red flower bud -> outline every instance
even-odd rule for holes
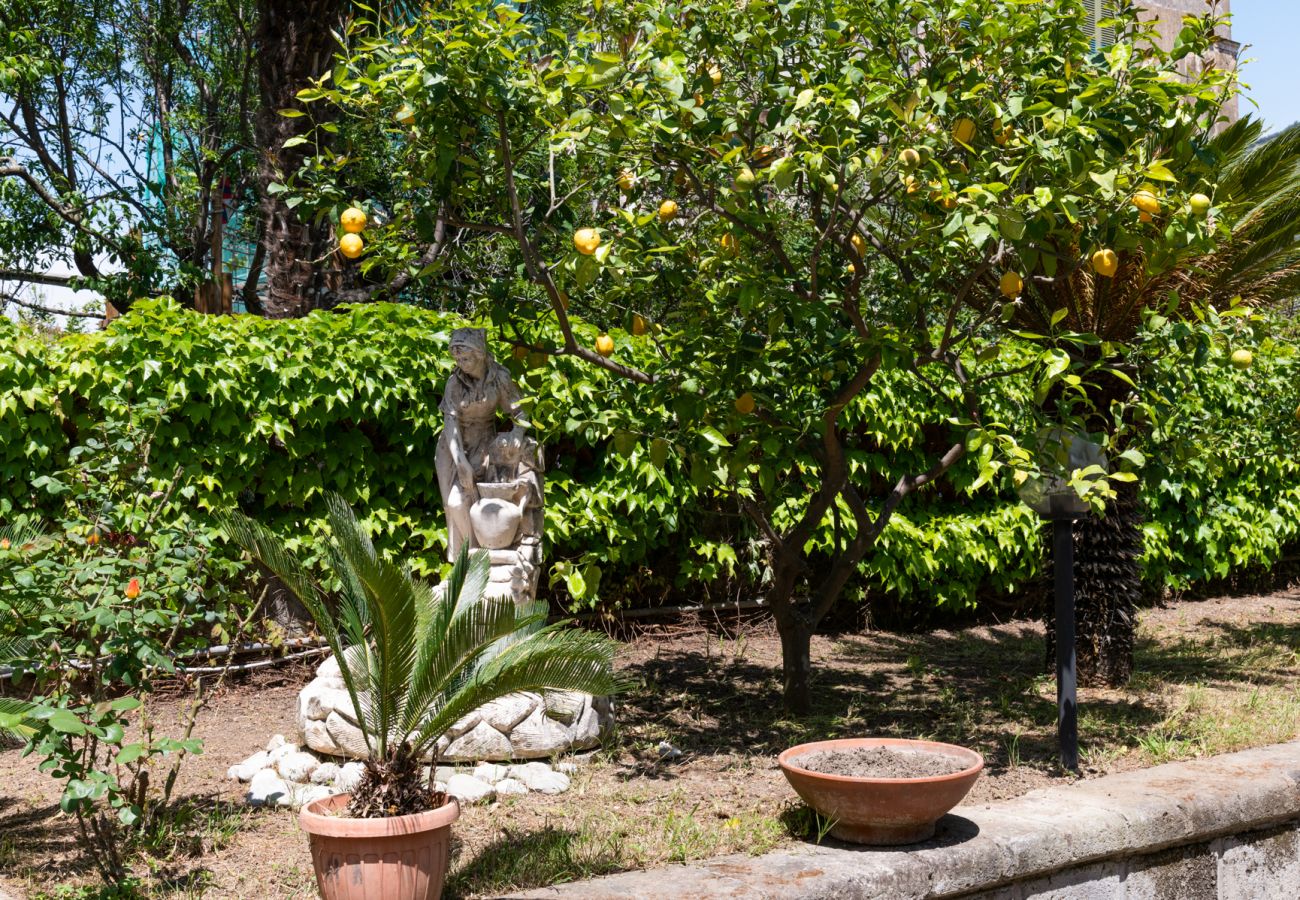
[[[129,581],[125,591],[125,596],[129,599],[134,599],[139,596],[141,589],[139,579],[132,577]]]

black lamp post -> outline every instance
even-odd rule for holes
[[[1062,478],[1030,479],[1020,490],[1020,499],[1053,524],[1053,550],[1058,718],[1058,741],[1063,768],[1078,772],[1077,681],[1075,634],[1075,609],[1073,563],[1073,523],[1088,514],[1089,506]],[[1105,470],[1105,459],[1096,445],[1079,437],[1065,438],[1070,461],[1077,468],[1098,464]]]

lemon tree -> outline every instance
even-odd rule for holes
[[[1098,53],[1083,30],[1080,3],[798,0],[763,5],[726,2],[528,5],[516,10],[457,0],[383,39],[358,41],[329,78],[304,92],[346,144],[375,149],[377,130],[385,134],[379,158],[350,169],[348,153],[311,158],[294,180],[307,208],[329,209],[364,185],[384,196],[392,217],[369,238],[363,267],[384,277],[410,277],[446,302],[468,281],[472,300],[528,353],[573,355],[623,377],[641,415],[631,440],[687,461],[695,487],[729,498],[749,520],[765,567],[765,595],[783,637],[786,705],[805,711],[811,696],[810,635],[848,589],[889,522],[969,456],[960,490],[1024,478],[1046,464],[1035,446],[1036,422],[1096,433],[1096,381],[1116,378],[1118,345],[1098,337],[1098,315],[1119,284],[1173,284],[1180,262],[1212,249],[1225,227],[1190,198],[1214,191],[1209,136],[1234,77],[1214,68],[1183,79],[1177,66],[1213,41],[1214,19],[1191,17],[1172,52],[1157,49],[1131,11],[1117,15],[1120,42]],[[885,434],[880,421],[845,414],[856,400],[883,383],[882,402],[914,404],[930,421],[907,436]],[[1012,371],[1033,378],[1036,406],[1011,420],[983,408],[989,384]],[[1062,472],[1079,492],[1101,502],[1133,474],[1131,455],[1112,472]],[[999,342],[1013,335],[1037,348],[1013,371],[997,364]],[[586,318],[612,337],[598,347],[580,340],[572,322]],[[641,320],[646,353],[611,336]],[[379,171],[396,174],[400,190],[384,189]],[[414,125],[396,122],[401,109],[412,110]]]

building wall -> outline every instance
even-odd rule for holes
[[[1207,11],[1207,0],[1137,0],[1147,13],[1142,17],[1155,22],[1160,45],[1167,49],[1171,48],[1182,28],[1182,16],[1190,14],[1201,15]],[[1210,57],[1204,64],[1224,68],[1235,68],[1240,45],[1232,39],[1230,25],[1220,27],[1219,41]],[[1231,121],[1238,119],[1238,103],[1235,97],[1224,106],[1223,114]],[[1231,10],[1231,0],[1217,0],[1216,9],[1219,14],[1228,14]]]

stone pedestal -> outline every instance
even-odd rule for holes
[[[564,753],[595,748],[614,723],[613,704],[609,698],[568,691],[555,691],[544,694],[516,693],[494,700],[454,724],[436,743],[430,756],[446,762],[500,761],[547,758]],[[318,667],[316,676],[299,694],[298,718],[305,745],[318,752],[332,756],[357,759],[366,757],[365,743],[336,661],[332,656]]]

